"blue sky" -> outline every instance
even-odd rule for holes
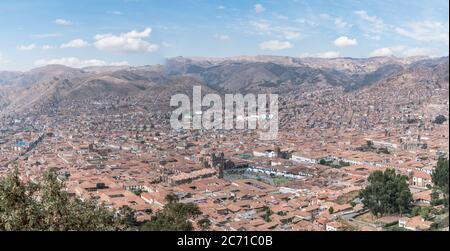
[[[448,55],[449,35],[449,0],[366,0],[362,1],[350,0],[192,0],[45,0],[40,1],[18,0],[0,0],[0,70],[25,70],[47,64],[57,63],[77,67],[96,65],[139,65],[163,63],[165,58],[177,56],[204,56],[215,57],[245,55],[282,55],[298,57],[336,57],[407,56],[425,55],[434,56]]]

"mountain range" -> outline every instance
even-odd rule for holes
[[[449,73],[449,57],[431,59],[418,57],[412,58],[380,57],[363,59],[343,58],[330,59],[281,57],[275,56],[242,56],[226,58],[196,58],[178,57],[170,59],[163,65],[103,67],[92,67],[77,69],[59,65],[50,65],[25,72],[12,72],[0,71],[0,110],[1,114],[32,111],[42,107],[59,108],[79,102],[84,104],[100,100],[115,100],[119,102],[124,100],[140,102],[162,106],[167,105],[171,95],[178,93],[191,94],[193,85],[201,85],[206,92],[231,93],[269,92],[295,96],[300,92],[310,92],[318,89],[333,88],[348,93],[366,91],[371,88],[378,91],[381,85],[385,89],[400,87],[404,80],[418,85],[433,84],[448,91]],[[415,91],[414,85],[410,85],[411,91]]]

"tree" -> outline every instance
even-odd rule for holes
[[[209,229],[211,225],[211,221],[207,218],[202,218],[204,219],[199,220],[197,223],[203,231],[207,230]]]
[[[331,206],[328,210],[329,213],[332,214],[334,213],[334,208],[332,207]]]
[[[449,195],[449,162],[447,158],[440,157],[437,163],[437,165],[432,174],[432,181],[435,187],[433,191],[437,194],[434,194],[433,198],[435,202],[439,201],[439,192],[441,192],[444,196],[443,201],[445,206],[448,207]]]
[[[97,201],[90,200],[82,201],[76,198],[72,198],[68,193],[64,191],[65,186],[62,182],[58,181],[55,172],[50,170],[44,173],[43,177],[43,181],[37,184],[30,182],[24,183],[20,181],[17,170],[16,170],[0,180],[0,230],[17,230],[58,231],[93,231],[116,230],[125,230],[129,229],[129,225],[127,221],[98,205]]]
[[[438,115],[434,120],[433,123],[441,125],[439,124],[442,124],[447,121],[447,118],[446,117],[442,115]]]
[[[193,227],[189,219],[194,218],[202,214],[197,205],[190,203],[179,203],[177,198],[176,200],[174,196],[167,195],[166,199],[169,203],[165,205],[163,209],[151,217],[150,221],[145,222],[141,228],[141,230],[146,231],[192,231]]]
[[[137,220],[136,219],[136,215],[134,210],[128,206],[122,206],[118,211],[117,213],[120,217],[122,221],[124,224],[128,224],[133,226],[137,226],[138,224]],[[151,210],[150,208],[150,213],[148,214],[151,214]]]
[[[421,211],[421,207],[417,206],[413,208],[412,207],[411,213],[410,213],[412,217],[419,215]]]
[[[144,224],[141,229],[143,231],[192,231],[193,229],[192,223],[186,220],[188,219],[184,218],[178,218],[166,213],[167,212],[157,212],[153,217],[152,215],[151,220],[145,223]]]
[[[0,230],[12,231],[29,230],[37,230],[38,226],[37,222],[39,222],[41,217],[41,210],[36,200],[33,199],[37,191],[37,186],[30,184],[32,183],[23,184],[20,180],[16,169],[14,172],[8,175],[0,181]]]
[[[371,174],[368,179],[368,186],[359,193],[365,208],[369,209],[374,216],[382,216],[386,214],[391,214],[398,213],[403,214],[410,211],[412,203],[412,195],[409,189],[406,176],[396,174],[394,169],[388,169],[384,172],[380,171],[376,171]]]
[[[448,159],[440,157],[439,159],[436,167],[432,174],[432,180],[435,186],[448,196],[449,192],[449,163]]]
[[[165,198],[166,202],[170,204],[177,203],[179,200],[178,196],[174,194],[167,194]]]
[[[440,197],[440,196],[436,189],[433,189],[432,193],[431,194],[431,205],[436,206],[441,204],[442,203]]]
[[[273,211],[269,208],[270,207],[264,206],[261,211],[265,212],[264,213],[262,216],[262,217],[266,222],[270,222],[272,221],[271,216],[273,215]]]
[[[427,220],[429,215],[431,211],[431,208],[429,207],[422,207],[420,210],[419,214],[423,219]]]

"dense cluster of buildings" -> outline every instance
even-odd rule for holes
[[[168,194],[174,194],[183,202],[197,204],[203,213],[212,223],[211,230],[296,230],[315,231],[358,230],[379,230],[381,226],[361,220],[357,217],[367,213],[357,195],[366,184],[367,177],[374,171],[393,167],[397,172],[408,176],[415,203],[429,205],[431,200],[431,174],[439,157],[448,155],[448,122],[438,126],[427,122],[421,125],[398,122],[410,111],[397,111],[389,113],[370,106],[370,99],[363,97],[353,100],[336,100],[329,96],[329,106],[337,107],[333,102],[343,102],[342,106],[370,111],[365,118],[357,117],[362,113],[345,109],[335,112],[323,102],[311,102],[316,97],[310,93],[302,102],[314,103],[315,107],[304,104],[301,109],[312,109],[317,112],[293,112],[291,120],[281,120],[282,126],[277,141],[260,141],[256,131],[173,131],[167,125],[166,114],[151,115],[140,109],[112,112],[100,107],[75,115],[60,112],[52,116],[30,115],[19,118],[8,117],[1,120],[0,145],[0,176],[17,167],[23,181],[38,181],[45,170],[51,168],[57,170],[59,179],[65,182],[69,193],[76,197],[97,199],[100,205],[113,209],[119,209],[126,206],[134,210],[139,221],[148,220],[154,212],[162,209],[166,203],[165,199]],[[400,226],[414,230],[426,229],[431,223],[418,218],[397,217]],[[396,123],[385,121],[385,113],[395,117]],[[321,118],[317,117],[319,111],[324,111]],[[320,93],[322,98],[332,94]]]

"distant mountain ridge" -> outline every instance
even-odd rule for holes
[[[166,101],[178,91],[189,93],[194,85],[201,85],[206,91],[222,93],[273,92],[288,95],[303,90],[326,87],[341,88],[346,91],[353,91],[393,79],[403,74],[408,74],[418,81],[425,79],[433,80],[448,88],[448,57],[430,59],[383,57],[363,59],[342,58],[330,59],[281,57],[273,56],[243,56],[227,58],[192,58],[180,57],[168,59],[165,65],[105,67],[92,67],[77,69],[59,65],[50,65],[34,69],[27,72],[0,72],[0,112],[18,112],[42,106],[58,106],[81,100],[93,100],[101,98],[147,100],[152,103]]]

